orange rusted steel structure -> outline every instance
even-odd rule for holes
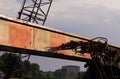
[[[48,27],[36,24],[21,20],[12,18],[2,15],[0,15],[0,49],[2,50],[15,52],[19,53],[35,55],[41,56],[52,57],[66,59],[80,61],[85,61],[91,59],[90,55],[89,53],[79,54],[75,54],[75,52],[71,50],[62,50],[55,52],[54,52],[47,50],[50,47],[55,47],[67,42],[72,41],[70,40],[77,41],[85,41],[89,40],[89,38],[81,36],[73,35],[75,34],[68,33]],[[109,45],[115,48],[119,48],[119,47],[111,45]]]

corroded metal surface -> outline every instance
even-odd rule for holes
[[[7,17],[3,15],[0,15],[0,49],[3,50],[15,52],[25,53],[30,54],[43,56],[52,57],[68,59],[73,60],[78,60],[91,59],[90,55],[89,53],[79,54],[75,54],[75,52],[71,50],[61,50],[53,52],[53,51],[47,49],[50,47],[55,47],[67,42],[72,41],[70,40],[77,41],[85,41],[89,40],[89,39],[85,37],[79,36],[69,33],[68,33],[58,30],[48,27],[39,25],[24,21]],[[119,47],[112,46],[112,47],[119,48]]]
[[[31,47],[31,43],[32,41],[31,42],[32,36],[32,28],[31,27],[27,27],[24,25],[19,24],[11,22],[8,22],[9,32],[8,31],[9,41],[10,45],[12,46],[24,48],[30,48]]]

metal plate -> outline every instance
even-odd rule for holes
[[[15,23],[11,22],[7,23],[9,24],[9,42],[12,46],[26,48],[31,48],[31,43],[32,33],[31,35],[32,31],[32,28],[27,26]]]
[[[8,22],[6,21],[0,20],[0,43],[4,45],[8,45]]]
[[[33,46],[35,50],[44,51],[48,50],[47,49],[48,46],[49,48],[50,39],[49,32],[41,29],[34,28],[33,33]]]

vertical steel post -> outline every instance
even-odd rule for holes
[[[21,15],[23,11],[26,1],[27,0],[24,0],[22,4],[22,6],[19,12],[18,11],[18,15],[17,19],[20,19],[21,17]]]

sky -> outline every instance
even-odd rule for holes
[[[53,0],[53,1],[47,20],[45,26],[47,26],[58,29],[64,31],[76,34],[81,36],[85,36],[90,38],[101,37],[106,37],[108,40],[108,42],[119,46],[120,44],[120,40],[119,35],[120,31],[120,4],[120,0]],[[85,70],[83,67],[84,63],[74,61],[62,60],[52,58],[40,57],[32,56],[30,59],[31,62],[34,62],[39,64],[41,69],[46,70],[44,71],[50,70],[54,71],[55,70],[61,68],[61,66],[66,65],[79,65],[81,66],[81,70]],[[5,0],[0,0],[0,14],[2,14],[16,18],[17,17],[17,13],[19,10],[21,5],[21,1],[19,0],[9,0],[11,1]]]

